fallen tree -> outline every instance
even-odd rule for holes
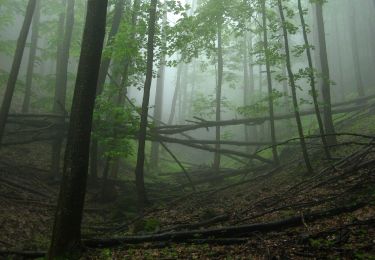
[[[247,118],[241,119],[237,119],[218,121],[213,121],[201,120],[189,125],[176,125],[160,126],[152,129],[151,133],[153,132],[159,134],[168,134],[166,135],[176,134],[188,131],[197,130],[195,129],[205,128],[207,129],[211,127],[222,126],[247,125],[258,125],[270,120],[270,116],[265,116],[261,117]],[[365,105],[353,106],[345,108],[340,108],[332,110],[332,114],[337,114],[357,111],[360,110],[372,108],[375,104]],[[294,117],[294,114],[283,114],[279,115],[275,115],[274,120],[290,119]],[[313,110],[300,111],[301,116],[313,115],[316,112]]]
[[[268,232],[280,230],[296,226],[304,225],[305,221],[314,221],[338,215],[344,213],[349,213],[364,207],[368,204],[363,202],[354,205],[335,208],[329,210],[307,214],[303,216],[297,216],[281,220],[270,222],[245,225],[216,228],[201,230],[196,230],[176,232],[165,232],[165,233],[136,236],[129,236],[116,238],[90,239],[83,240],[84,245],[94,248],[104,248],[120,246],[127,244],[136,244],[150,242],[168,241],[175,242],[183,242],[190,239],[220,238],[241,237],[247,237],[256,232]]]

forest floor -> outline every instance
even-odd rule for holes
[[[128,181],[111,182],[118,198],[112,202],[100,203],[98,198],[100,183],[89,185],[83,224],[83,234],[88,249],[83,259],[323,259],[375,259],[375,145],[370,137],[375,131],[375,115],[364,114],[338,127],[337,132],[360,133],[369,137],[338,136],[339,140],[343,145],[332,148],[336,161],[322,160],[322,152],[318,149],[312,151],[315,173],[309,174],[305,172],[303,163],[296,158],[298,147],[293,148],[280,167],[261,170],[226,179],[219,179],[197,185],[196,193],[174,182],[166,182],[166,178],[148,184],[149,195],[154,204],[146,209],[142,219],[137,216],[134,182]],[[9,147],[0,152],[0,259],[23,259],[19,256],[5,256],[5,250],[27,252],[24,257],[39,256],[48,246],[58,189],[58,182],[49,179],[49,145],[41,143]]]

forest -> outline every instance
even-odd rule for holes
[[[0,259],[327,259],[375,259],[375,0],[0,0]]]

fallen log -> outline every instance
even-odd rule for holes
[[[227,220],[229,219],[229,215],[225,214],[218,216],[215,217],[201,222],[189,224],[183,224],[170,227],[159,231],[158,233],[162,233],[167,232],[174,230],[174,231],[181,230],[188,230],[197,229],[203,227],[207,227],[211,225],[226,221]]]
[[[257,125],[262,124],[267,121],[270,120],[270,116],[265,116],[261,117],[249,118],[241,119],[237,119],[218,121],[199,121],[192,125],[183,125],[161,126],[151,129],[151,132],[154,132],[158,134],[176,134],[188,131],[190,131],[202,128],[207,128],[219,126],[249,125]],[[337,114],[341,113],[352,112],[373,107],[375,104],[367,105],[354,106],[346,108],[341,108],[332,110],[332,114]],[[294,118],[294,114],[282,114],[280,115],[275,115],[273,120],[278,120],[289,119]],[[306,116],[315,114],[315,110],[309,110],[305,111],[300,111],[301,116]]]
[[[215,228],[203,230],[196,230],[176,232],[165,232],[165,233],[136,236],[131,236],[114,238],[94,239],[87,239],[83,240],[84,245],[94,248],[113,247],[120,246],[126,244],[137,244],[149,242],[167,241],[176,242],[182,242],[193,239],[220,238],[243,237],[249,236],[251,233],[258,232],[268,232],[280,230],[296,226],[304,225],[304,222],[309,221],[316,221],[316,220],[334,216],[344,213],[349,213],[366,206],[368,203],[358,203],[358,204],[336,208],[325,211],[308,214],[304,215],[304,217],[298,216],[272,222],[251,224],[247,225],[222,227],[223,228]]]

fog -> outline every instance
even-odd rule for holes
[[[212,250],[218,258],[250,256],[262,259],[295,259],[299,257],[363,259],[357,255],[373,256],[374,240],[366,248],[358,231],[361,224],[369,230],[364,237],[373,235],[373,205],[374,200],[373,155],[375,96],[375,0],[51,0],[0,0],[0,208],[0,234],[0,256],[45,256],[49,259],[78,259],[77,255],[93,259],[197,259],[217,259],[205,252]],[[293,239],[283,240],[288,224],[293,228],[303,224],[304,230],[290,229]],[[336,230],[344,230],[352,239],[338,238]],[[117,252],[95,248],[124,247]],[[216,246],[226,244],[231,249],[224,252]],[[188,252],[189,244],[196,246],[194,253]],[[349,213],[355,215],[356,222],[350,221]],[[122,249],[134,244],[134,251]],[[323,218],[329,218],[332,223],[320,222]],[[25,238],[17,244],[17,238],[24,234]],[[364,218],[358,210],[369,212]],[[82,244],[91,249],[84,253]],[[30,220],[18,216],[29,214]],[[240,254],[239,243],[245,249]]]

